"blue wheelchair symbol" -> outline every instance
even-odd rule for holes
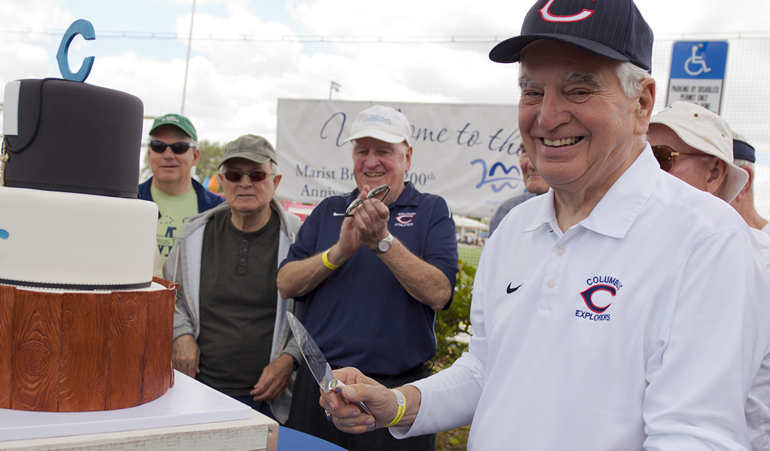
[[[702,73],[707,73],[712,70],[706,64],[705,60],[703,59],[703,55],[698,55],[697,52],[698,50],[703,48],[703,44],[701,42],[700,44],[692,46],[691,55],[684,63],[684,68],[687,73],[692,76],[696,76]],[[691,69],[691,66],[697,69]]]

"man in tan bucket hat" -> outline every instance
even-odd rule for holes
[[[662,169],[696,188],[711,193],[729,203],[739,193],[748,180],[748,173],[733,163],[733,143],[732,132],[726,121],[716,114],[695,104],[680,101],[672,104],[651,118],[647,138]]]

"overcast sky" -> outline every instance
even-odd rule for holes
[[[361,100],[405,100],[421,102],[463,102],[463,91],[484,89],[474,84],[488,83],[491,90],[500,80],[488,74],[497,70],[488,60],[480,64],[461,51],[452,52],[443,48],[426,64],[425,48],[400,48],[389,62],[378,53],[376,61],[365,53],[341,55],[333,46],[311,54],[296,40],[308,37],[383,37],[387,39],[438,37],[496,37],[503,39],[517,34],[529,6],[527,1],[475,0],[394,0],[384,3],[349,0],[197,0],[193,36],[288,38],[287,44],[266,46],[266,55],[237,54],[238,43],[194,39],[188,86],[185,111],[209,139],[227,141],[244,128],[269,123],[260,131],[271,139],[275,126],[275,98],[301,92],[313,78],[327,80],[347,77],[340,99]],[[84,56],[96,55],[97,60],[88,82],[130,92],[144,100],[146,114],[152,116],[180,110],[186,39],[190,29],[192,0],[9,0],[0,3],[0,85],[19,78],[61,77],[54,57],[63,32],[76,18],[88,19],[96,28],[97,41],[87,42],[77,36],[70,49],[70,61],[74,72]],[[722,33],[770,33],[770,2],[765,0],[703,0],[696,3],[666,0],[643,0],[637,4],[658,38],[675,39],[677,35],[699,33],[707,38]],[[434,92],[409,86],[414,70],[427,68],[455,88],[450,92]],[[115,32],[165,35],[168,39],[154,41],[168,49],[170,44],[177,52],[152,52],[152,42],[115,38]],[[266,74],[272,58],[296,58],[290,70],[272,78]],[[249,82],[264,87],[264,96],[244,95]],[[251,59],[257,70],[244,74],[243,59]],[[224,108],[231,120],[221,124],[223,113]],[[194,104],[202,98],[205,105]]]
[[[510,74],[489,76],[491,70],[464,52],[436,48],[441,54],[426,70],[425,55],[410,53],[408,47],[400,47],[390,61],[369,61],[367,54],[338,54],[333,46],[309,54],[298,39],[321,36],[350,38],[380,36],[389,39],[439,37],[508,37],[517,35],[530,3],[526,1],[478,0],[391,0],[385,3],[349,0],[197,0],[193,36],[259,36],[263,38],[289,37],[285,45],[274,46],[274,54],[237,55],[237,44],[204,40],[194,41],[190,70],[197,75],[190,78],[187,91],[197,93],[188,99],[185,113],[192,117],[201,135],[216,141],[227,141],[248,130],[275,139],[275,98],[292,97],[309,90],[309,79],[322,77],[323,81],[345,77],[341,99],[362,100],[400,100],[463,103],[477,89],[494,89],[495,84],[510,83]],[[8,0],[0,2],[0,85],[19,78],[61,77],[54,55],[64,31],[75,19],[88,19],[96,29],[97,41],[89,43],[77,37],[69,51],[73,72],[83,57],[93,55],[98,58],[88,82],[129,92],[143,99],[146,114],[156,115],[179,110],[186,38],[190,28],[192,0]],[[770,36],[770,0],[703,0],[696,2],[661,0],[641,0],[636,3],[658,39],[700,34],[704,40],[721,33]],[[174,57],[152,51],[151,44],[128,48],[131,41],[114,38],[115,32],[168,34],[168,39],[157,42],[178,47]],[[289,70],[278,74],[245,73],[234,61],[250,57],[254,66],[268,68],[272,57],[297,59]],[[417,68],[434,74],[456,88],[454,93],[431,92],[422,85],[410,85],[410,78]],[[770,168],[759,179],[770,192]],[[257,94],[246,88],[257,81],[264,91]],[[767,74],[757,74],[757,83],[764,87]],[[372,76],[377,83],[359,82]],[[756,120],[767,123],[764,113]],[[502,100],[515,104],[516,98]],[[484,81],[477,75],[484,70]],[[757,55],[768,60],[770,55]]]

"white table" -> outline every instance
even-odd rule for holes
[[[149,403],[133,408],[99,412],[58,413],[50,412],[34,412],[0,409],[0,450],[63,450],[72,449],[95,450],[141,449],[146,450],[275,450],[277,445],[278,427],[277,422],[218,392],[180,373],[175,371],[175,385],[163,396]]]

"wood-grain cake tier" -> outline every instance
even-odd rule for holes
[[[99,292],[87,293],[34,291],[0,284],[0,408],[33,411],[70,412],[110,410],[133,407],[157,399],[168,390],[172,378],[171,357],[174,305],[177,285],[155,277],[154,282],[162,285],[164,289],[154,290]]]

